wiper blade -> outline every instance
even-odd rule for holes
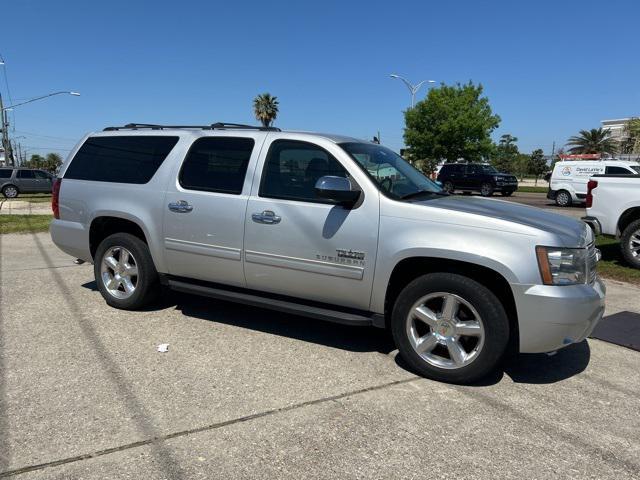
[[[418,191],[407,194],[400,197],[400,200],[405,200],[416,197],[421,195],[430,194],[428,195],[446,196],[450,195],[449,194],[449,193],[442,191],[440,191],[418,190]]]

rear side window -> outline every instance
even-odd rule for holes
[[[72,179],[137,184],[147,183],[153,176],[178,141],[179,137],[173,136],[105,136],[105,137],[89,137],[76,154],[66,171],[64,177]]]
[[[0,169],[0,178],[2,178],[6,179],[11,177],[12,171],[11,169]]]
[[[463,168],[463,165],[453,164],[447,164],[449,165],[444,165],[442,168],[442,172],[448,174],[461,173]]]
[[[250,138],[228,137],[204,137],[195,141],[187,154],[179,176],[180,185],[186,189],[235,194],[241,194],[248,165],[255,142]]]
[[[608,174],[623,174],[630,175],[634,173],[626,168],[617,166],[607,166],[606,169],[605,173]]]
[[[18,170],[17,177],[21,179],[34,179],[35,175],[34,171],[30,170]]]

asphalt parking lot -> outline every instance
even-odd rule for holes
[[[596,340],[576,344],[551,357],[544,355],[521,356],[505,365],[504,371],[475,386],[452,386],[415,377],[397,358],[384,331],[347,327],[184,295],[167,296],[161,305],[144,312],[125,312],[108,308],[95,288],[91,265],[76,266],[52,245],[48,234],[0,236],[0,477],[63,479],[143,478],[147,479],[244,478],[640,478],[640,353]],[[607,315],[625,311],[640,312],[638,288],[609,281]],[[170,343],[168,354],[155,351],[159,343]]]

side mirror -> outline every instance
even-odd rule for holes
[[[359,190],[354,190],[349,179],[343,177],[331,176],[323,176],[317,180],[315,187],[316,195],[320,198],[331,200],[339,203],[350,204],[352,205],[356,203],[360,197],[361,193]]]

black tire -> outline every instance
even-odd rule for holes
[[[640,269],[640,219],[638,219],[629,224],[624,230],[621,236],[620,245],[622,254],[625,260],[634,268]]]
[[[443,189],[447,192],[451,194],[454,193],[455,188],[452,182],[450,181],[445,181],[443,184]]]
[[[2,190],[3,196],[6,198],[17,198],[19,195],[19,189],[14,185],[5,185]]]
[[[511,196],[514,192],[512,191],[501,191],[501,195],[507,197]]]
[[[509,340],[509,322],[503,306],[496,296],[488,289],[476,281],[462,275],[449,273],[433,273],[421,276],[411,282],[402,290],[393,307],[391,322],[392,333],[400,354],[413,370],[424,376],[435,380],[453,383],[472,383],[482,378],[497,368],[505,354]],[[484,329],[484,344],[473,361],[462,367],[449,369],[436,366],[421,357],[412,347],[407,328],[410,312],[415,303],[425,296],[435,292],[457,295],[473,306],[479,315]]]
[[[564,190],[559,190],[556,194],[555,202],[557,206],[562,207],[568,207],[572,205],[572,200],[571,195],[568,191]]]
[[[480,192],[483,197],[489,197],[493,195],[493,191],[494,191],[493,185],[487,182],[481,185],[481,187]]]
[[[108,305],[119,309],[130,310],[137,310],[156,300],[161,290],[157,272],[147,244],[136,236],[126,233],[116,233],[105,238],[98,246],[94,260],[94,275],[99,290]],[[102,275],[102,263],[106,252],[117,247],[124,247],[133,255],[137,269],[135,291],[127,298],[117,298],[109,292]]]

